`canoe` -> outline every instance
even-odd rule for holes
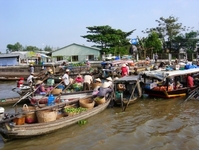
[[[93,108],[89,108],[84,111],[80,113],[66,116],[68,115],[59,114],[59,117],[56,118],[56,120],[48,122],[33,123],[31,124],[26,123],[19,125],[17,125],[13,123],[13,119],[17,117],[16,116],[12,118],[5,120],[0,121],[0,133],[2,136],[4,140],[8,140],[20,138],[27,138],[35,136],[37,136],[53,132],[54,131],[60,129],[64,127],[67,127],[78,122],[88,118],[101,112],[106,109],[109,104],[111,97],[110,97],[106,99],[105,103],[97,105],[96,104]],[[65,104],[64,106],[69,105],[75,104],[79,106],[80,105],[86,103],[86,100],[91,99],[91,95],[90,97],[79,99],[75,101],[65,102],[56,105],[52,107],[52,106],[50,107],[54,109],[58,107],[59,107],[59,111],[61,108],[58,106]],[[36,109],[36,113],[38,118],[38,113],[41,112],[42,107],[41,109]],[[50,108],[46,107],[44,107],[45,110],[49,110]]]
[[[135,103],[142,95],[142,90],[141,88],[143,83],[141,82],[139,74],[134,76],[125,76],[120,78],[113,81],[114,89],[114,91],[113,102],[117,105],[121,106],[124,111],[128,105],[131,104]]]
[[[13,104],[17,102],[22,98],[20,97],[14,97],[12,98],[1,98],[0,101],[0,106],[12,105]],[[27,102],[28,99],[22,99],[24,100],[20,101],[20,103],[24,103]]]

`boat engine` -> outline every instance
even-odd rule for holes
[[[5,109],[2,107],[0,107],[0,120],[2,120],[4,116]]]

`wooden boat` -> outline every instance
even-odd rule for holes
[[[93,90],[88,90],[90,91],[77,91],[68,93],[54,94],[53,95],[56,101],[60,101],[58,100],[65,101],[74,99],[86,97],[92,95]],[[44,104],[46,104],[48,100],[48,95],[37,95],[33,96],[30,100],[31,104],[34,105],[37,103]]]
[[[139,75],[135,75],[137,76],[125,76],[117,79],[113,81],[114,87],[114,102],[118,105],[119,105],[125,110],[128,105],[136,102],[142,95],[142,91],[141,86],[142,88],[142,83]]]
[[[11,98],[1,98],[0,101],[0,106],[2,106],[11,105],[16,103],[23,97],[15,97]],[[19,102],[21,103],[25,103],[29,100],[25,98],[24,99]]]
[[[26,123],[21,125],[17,125],[13,123],[14,118],[15,118],[20,115],[22,114],[20,113],[17,115],[13,115],[15,116],[8,119],[0,121],[0,132],[4,140],[22,138],[27,138],[40,135],[47,134],[64,127],[67,127],[78,122],[79,121],[86,119],[101,112],[105,109],[106,109],[109,104],[110,100],[110,96],[109,98],[107,98],[104,104],[96,105],[92,108],[91,107],[82,112],[78,114],[73,114],[73,116],[68,116],[61,114],[58,115],[60,116],[55,118],[56,120],[48,122],[34,123],[30,124]],[[78,106],[82,106],[83,102],[86,103],[87,99],[92,97],[86,97],[88,98],[84,98],[68,102],[61,103],[53,106],[43,107],[45,108],[36,109],[36,113],[38,118],[38,113],[42,110],[48,110],[52,109],[58,111],[56,110],[61,110],[65,107],[62,107],[70,104],[70,105],[74,104]]]
[[[150,96],[164,98],[173,98],[178,97],[185,96],[188,94],[197,87],[197,85],[193,85],[195,86],[190,88],[188,87],[187,86],[186,79],[188,74],[194,74],[199,73],[199,68],[195,68],[191,69],[182,70],[164,71],[165,70],[146,71],[142,72],[142,76],[144,80],[145,85],[144,90],[145,91],[144,93]],[[176,88],[175,86],[177,81],[179,81],[182,83],[183,87],[181,88]],[[172,80],[172,86],[169,85],[170,80]]]

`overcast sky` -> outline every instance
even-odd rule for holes
[[[125,32],[127,32],[136,29],[129,38],[141,37],[145,36],[141,31],[147,28],[157,27],[158,25],[156,21],[161,17],[167,18],[171,16],[178,18],[178,23],[182,23],[185,26],[194,27],[194,31],[199,30],[199,0],[0,0],[0,52],[5,53],[7,44],[14,44],[18,42],[24,46],[35,46],[39,48],[44,48],[46,45],[55,48],[59,47],[60,48],[73,43],[82,44],[89,46],[93,45],[93,43],[89,43],[83,38],[80,36],[86,35],[88,31],[86,27],[91,26],[95,26],[108,25],[115,29],[120,29]]]

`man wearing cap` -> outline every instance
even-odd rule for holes
[[[68,86],[70,82],[69,75],[70,70],[68,69],[66,69],[65,73],[62,77],[62,81],[63,81],[65,86]]]

